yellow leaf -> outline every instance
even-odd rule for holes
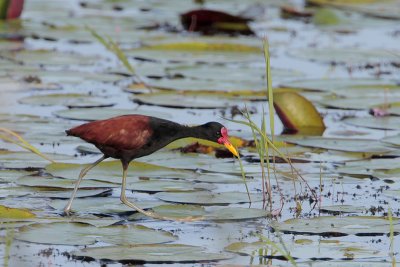
[[[12,208],[1,205],[0,206],[0,218],[17,219],[35,218],[35,214],[31,213],[29,210],[25,209]]]
[[[312,103],[302,96],[294,92],[274,92],[274,106],[277,113],[282,122],[287,130],[291,130],[297,132],[312,129],[314,133],[318,132],[322,133],[325,128],[322,118]]]

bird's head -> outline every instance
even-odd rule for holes
[[[228,131],[226,127],[225,127],[221,124],[217,122],[210,122],[203,125],[201,126],[206,129],[207,137],[206,139],[223,145],[234,155],[238,158],[238,152],[229,140]]]

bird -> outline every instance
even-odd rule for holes
[[[72,204],[80,184],[84,176],[93,168],[105,159],[110,158],[120,159],[122,166],[122,182],[120,199],[122,203],[150,217],[167,220],[180,220],[185,221],[194,219],[189,217],[180,219],[159,215],[153,212],[145,211],[138,206],[127,199],[125,194],[127,170],[130,162],[135,159],[151,154],[172,142],[181,138],[192,137],[208,140],[225,146],[234,156],[239,157],[238,152],[229,140],[228,129],[218,122],[210,122],[197,126],[187,126],[167,120],[155,117],[138,114],[130,114],[86,123],[75,127],[65,131],[68,136],[74,136],[94,145],[103,153],[102,157],[97,160],[93,163],[83,168],[80,173],[71,196],[64,210],[64,215],[70,215]]]

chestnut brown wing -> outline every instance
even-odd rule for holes
[[[139,149],[145,145],[152,136],[153,132],[149,122],[149,117],[140,115],[126,115],[105,120],[101,120],[88,123],[81,125],[66,131],[68,135],[76,136],[84,140],[97,146],[105,146],[114,148],[118,150],[134,150]]]

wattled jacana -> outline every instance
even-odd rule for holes
[[[129,163],[134,159],[148,155],[162,148],[175,140],[187,137],[194,137],[211,141],[222,144],[234,155],[238,157],[238,152],[229,141],[227,129],[221,124],[217,122],[209,122],[199,126],[189,127],[170,121],[154,117],[139,115],[124,115],[108,119],[96,121],[88,123],[78,126],[66,131],[67,135],[75,136],[95,145],[104,155],[92,164],[86,167],[81,171],[70,199],[64,210],[65,214],[69,215],[72,204],[80,183],[88,171],[104,160],[110,157],[121,160],[123,169],[121,193],[120,198],[124,204],[150,217],[164,219],[174,219],[164,216],[157,215],[154,213],[145,211],[133,203],[129,202],[125,194],[127,170]]]

